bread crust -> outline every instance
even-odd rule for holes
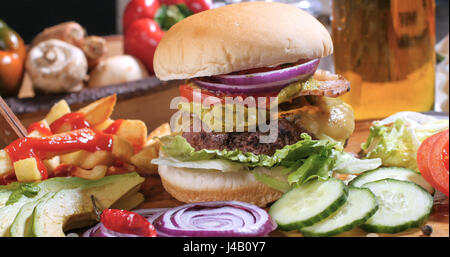
[[[154,56],[154,70],[157,77],[162,80],[182,79],[223,74],[231,72],[295,62],[301,59],[311,59],[329,56],[333,51],[332,39],[324,26],[312,16],[298,8],[291,5],[273,2],[246,2],[221,7],[202,12],[186,18],[176,24],[167,32],[159,43]]]
[[[180,201],[188,203],[210,201],[226,201],[231,200],[247,202],[263,207],[272,202],[280,198],[283,193],[256,181],[252,173],[243,171],[235,172],[226,172],[207,170],[179,168],[159,165],[158,171],[164,188],[175,198]]]

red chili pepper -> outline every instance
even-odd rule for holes
[[[153,225],[146,219],[142,216],[136,213],[129,211],[125,210],[111,209],[105,209],[100,216],[100,220],[105,227],[113,231],[126,234],[131,234],[146,237],[156,237],[157,233]]]

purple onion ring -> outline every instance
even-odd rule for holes
[[[302,79],[303,75],[312,75],[316,70],[320,61],[320,57],[294,66],[282,69],[264,72],[260,72],[256,73],[240,75],[220,75],[212,77],[219,82],[224,84],[233,85],[259,85],[274,82],[286,81],[290,79],[294,79],[298,80]]]
[[[277,228],[276,224],[266,211],[254,205],[242,202],[232,201],[220,201],[216,202],[208,202],[187,204],[168,210],[158,217],[153,223],[158,233],[164,236],[187,237],[185,236],[198,237],[251,237],[266,236],[271,232]]]

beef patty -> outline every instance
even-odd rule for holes
[[[257,154],[273,155],[277,149],[280,149],[287,145],[293,144],[299,141],[301,133],[307,133],[315,139],[315,137],[304,128],[297,124],[292,123],[285,119],[280,119],[278,122],[278,135],[276,141],[273,143],[260,143],[260,136],[267,135],[270,133],[263,133],[259,131],[253,132],[233,132],[229,133],[207,132],[184,132],[182,135],[190,144],[193,147],[198,151],[202,149],[234,150],[238,149],[244,152],[250,152]]]

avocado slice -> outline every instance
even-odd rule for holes
[[[60,177],[56,178],[49,179],[39,183],[40,190],[36,196],[30,198],[23,196],[16,202],[12,204],[4,206],[0,208],[0,237],[9,236],[9,229],[15,218],[22,206],[26,204],[40,199],[49,192],[55,192],[65,188],[75,188],[80,186],[89,182],[89,180],[73,177],[68,178],[66,177]]]
[[[16,216],[11,226],[10,227],[10,236],[13,237],[25,237],[30,236],[30,231],[31,223],[30,223],[32,214],[36,205],[51,198],[52,197],[57,193],[55,192],[49,192],[41,198],[35,201],[30,202],[22,206],[22,207]]]
[[[120,209],[131,210],[135,208],[141,204],[145,199],[144,195],[141,193],[135,193],[135,194],[125,197],[123,197],[117,202],[112,206],[109,208],[116,209]]]
[[[129,192],[137,191],[144,179],[136,173],[128,173],[126,174],[108,176],[99,180],[95,180],[85,184],[78,188],[68,189],[64,189],[58,192],[51,198],[38,204],[34,209],[31,219],[31,232],[32,236],[46,237],[65,236],[64,229],[70,229],[79,228],[95,222],[95,216],[91,199],[91,195],[95,196],[99,209],[108,208]]]

